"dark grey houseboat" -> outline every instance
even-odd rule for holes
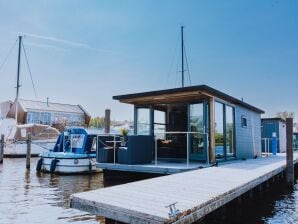
[[[115,96],[112,98],[121,102],[134,105],[134,136],[128,136],[126,147],[118,147],[114,150],[99,146],[98,151],[97,166],[104,169],[114,170],[148,172],[157,173],[172,173],[195,169],[221,161],[236,159],[251,158],[261,155],[261,115],[264,111],[238,99],[205,85],[187,87]]]
[[[261,124],[262,130],[261,128],[262,142],[262,152],[267,152],[271,153],[272,151],[272,141],[273,137],[276,137],[277,141],[277,152],[280,153],[286,152],[286,121],[281,118],[262,118],[261,120]]]

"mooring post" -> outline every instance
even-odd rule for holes
[[[104,123],[105,121],[104,126],[104,132],[106,133],[110,133],[110,117],[111,111],[110,109],[106,109],[105,112],[105,116]]]
[[[4,140],[4,134],[1,134],[0,145],[0,163],[3,163],[4,151],[4,143],[5,145]]]
[[[31,151],[31,133],[28,133],[27,138],[27,146],[26,161],[26,168],[29,169],[30,169],[30,165]]]
[[[286,138],[287,142],[286,157],[286,178],[287,184],[290,186],[288,187],[294,188],[294,171],[293,152],[293,118],[287,118],[286,121]]]

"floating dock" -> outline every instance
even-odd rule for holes
[[[202,218],[208,214],[272,178],[284,171],[286,167],[286,159],[285,155],[277,155],[264,158],[252,159],[244,161],[235,161],[215,167],[197,170],[135,182],[72,195],[71,203],[71,207],[114,220],[126,223],[192,223]],[[166,206],[176,203],[176,209],[180,210],[176,216],[169,216],[170,209]],[[298,163],[298,152],[294,152],[294,163]]]
[[[134,165],[106,163],[97,163],[97,168],[116,171],[133,172],[147,173],[156,174],[174,174],[178,173],[183,172],[205,168],[207,167],[206,163],[190,162],[188,166],[186,163],[172,162],[167,162],[157,161],[159,162],[155,164],[153,161],[151,164],[138,164]]]

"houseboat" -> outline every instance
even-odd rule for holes
[[[70,128],[60,134],[55,145],[53,149],[49,151],[40,154],[40,159],[38,160],[36,170],[38,171],[56,173],[66,174],[81,173],[88,173],[96,171],[95,163],[96,153],[96,143],[97,135],[92,134],[88,134],[84,128]]]
[[[262,145],[262,152],[265,153],[285,153],[286,151],[286,123],[284,119],[276,117],[278,118],[262,118],[261,121],[261,125]]]
[[[116,153],[111,150],[107,152],[99,146],[98,151],[97,167],[106,170],[158,173],[176,173],[200,168],[216,164],[219,162],[237,159],[242,159],[255,158],[261,156],[262,149],[261,144],[261,115],[264,111],[243,101],[208,86],[203,85],[185,87],[115,96],[112,98],[114,99],[134,106],[134,134],[127,137],[126,146],[115,149]],[[113,155],[107,156],[107,153],[114,153],[114,159],[110,159]],[[102,153],[106,157],[101,157]]]

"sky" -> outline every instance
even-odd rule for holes
[[[180,25],[185,26],[184,35],[189,74],[191,83],[187,75],[187,85],[196,85],[205,84],[231,95],[266,111],[265,117],[270,117],[281,111],[293,111],[298,116],[297,88],[298,84],[298,1],[294,0],[167,0],[87,0],[40,0],[32,1],[0,0],[0,101],[15,99],[15,92],[17,68],[17,48],[16,41],[19,35],[25,35],[23,41],[37,95],[35,96],[24,53],[21,59],[21,79],[20,98],[46,101],[47,96],[53,102],[80,104],[93,116],[103,116],[105,108],[111,109],[112,120],[133,120],[133,106],[120,103],[111,98],[115,95],[180,87]],[[12,50],[5,64],[1,66],[11,48]]]

